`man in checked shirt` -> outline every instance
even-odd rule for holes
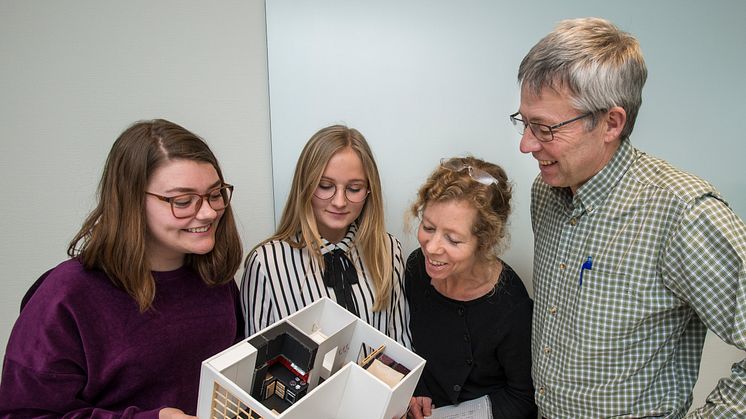
[[[603,19],[588,18],[563,21],[529,51],[519,67],[518,78],[521,90],[520,109],[509,118],[521,134],[520,150],[538,160],[540,174],[533,183],[531,213],[535,239],[534,274],[535,304],[532,337],[533,376],[540,415],[549,418],[599,418],[684,417],[690,407],[707,328],[730,344],[746,350],[746,226],[710,184],[634,148],[629,139],[641,102],[641,92],[648,73],[636,39]],[[746,359],[733,365],[731,376],[721,379],[704,404],[689,415],[696,418],[746,418]]]

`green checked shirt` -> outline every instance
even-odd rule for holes
[[[692,392],[698,373],[707,327],[729,343],[746,350],[746,225],[726,204],[711,185],[633,148],[628,141],[624,141],[605,168],[579,188],[574,197],[567,188],[552,188],[537,177],[532,190],[532,221],[535,238],[534,282],[535,298],[532,338],[533,377],[540,414],[548,418],[597,418],[684,417],[692,402]],[[720,381],[703,406],[691,415],[697,418],[746,418],[746,359],[734,365],[730,376]]]

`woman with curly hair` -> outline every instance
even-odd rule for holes
[[[455,404],[482,397],[488,398],[493,418],[531,418],[536,416],[531,370],[530,346],[532,303],[520,278],[499,256],[500,249],[505,245],[507,224],[510,211],[511,187],[502,167],[471,157],[443,160],[420,189],[410,215],[419,218],[417,236],[420,247],[409,256],[406,267],[405,284],[410,310],[410,326],[414,351],[427,361],[410,404],[410,416],[418,419],[430,415],[432,408]]]

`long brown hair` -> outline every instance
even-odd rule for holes
[[[216,158],[205,142],[201,138],[182,127],[169,121],[159,119],[137,122],[124,131],[114,143],[109,153],[98,188],[98,203],[70,243],[67,252],[70,257],[77,257],[87,269],[102,269],[117,287],[122,289],[135,299],[142,312],[150,308],[155,296],[155,283],[146,255],[145,191],[150,177],[158,167],[172,160],[189,160],[208,163],[213,165],[222,183],[224,178]],[[242,249],[232,210],[229,205],[225,210],[216,230],[214,248],[205,255],[188,254],[185,259],[185,265],[197,271],[207,285],[222,284],[232,280],[241,263]]]
[[[358,230],[354,244],[359,247],[375,289],[374,312],[388,308],[392,286],[392,252],[388,246],[384,218],[384,210],[379,173],[371,150],[366,140],[358,130],[341,125],[333,125],[320,130],[311,137],[302,151],[297,162],[291,187],[278,228],[275,234],[261,243],[256,247],[273,240],[282,240],[297,248],[308,247],[310,253],[320,266],[324,267],[321,251],[322,242],[312,208],[313,194],[329,161],[334,154],[349,147],[360,157],[368,183],[370,192],[357,219]]]

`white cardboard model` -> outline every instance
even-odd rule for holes
[[[404,416],[425,363],[423,359],[395,341],[350,313],[330,299],[323,298],[292,315],[212,357],[202,363],[197,414],[200,419],[253,418],[278,419],[325,418],[390,419]],[[249,343],[252,339],[278,326],[284,321],[318,344],[313,370],[308,371],[308,389],[305,395],[281,413],[273,411],[251,396],[254,372],[257,359],[257,349]],[[375,349],[385,344],[384,354],[410,370],[402,379],[392,387],[357,365],[360,350],[363,346]]]

